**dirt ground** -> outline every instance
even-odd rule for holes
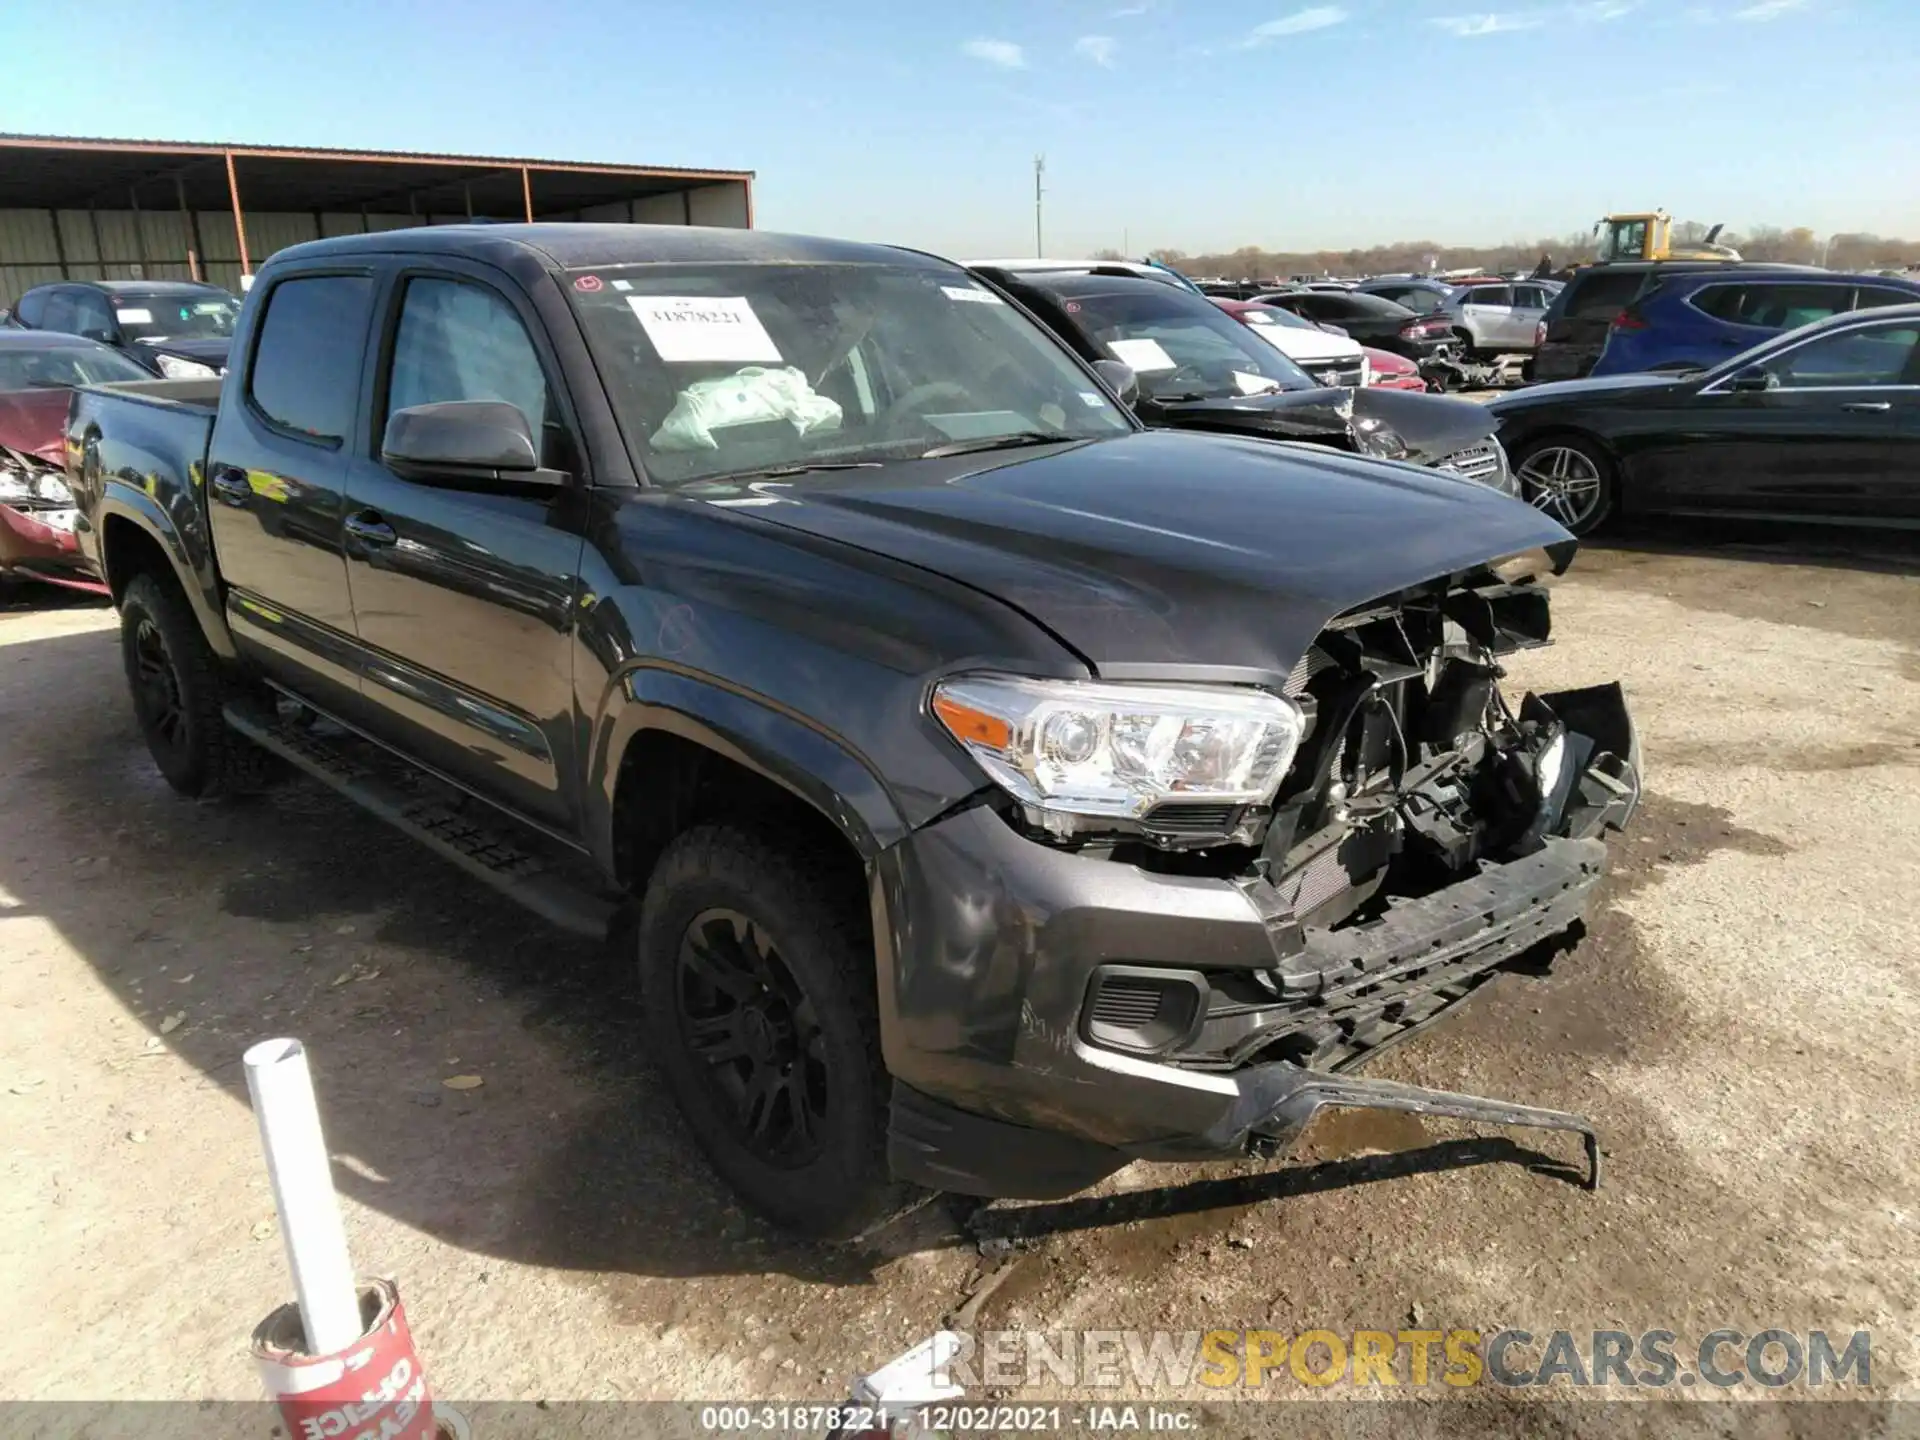
[[[1334,1116],[1285,1164],[1128,1170],[1093,1196],[973,1216],[935,1204],[854,1252],[789,1244],[740,1211],[709,1173],[637,1050],[635,1018],[607,965],[317,788],[300,782],[238,806],[181,802],[154,775],[129,718],[110,610],[35,593],[0,614],[0,718],[8,749],[0,840],[0,1293],[19,1298],[0,1334],[0,1398],[255,1398],[246,1334],[290,1290],[238,1057],[257,1038],[293,1033],[312,1049],[352,1247],[363,1269],[398,1275],[438,1394],[469,1399],[837,1397],[849,1379],[936,1328],[991,1268],[977,1234],[1017,1239],[1012,1269],[973,1317],[981,1329],[1493,1327],[1872,1331],[1875,1393],[1920,1396],[1920,1198],[1920,904],[1920,578],[1912,551],[1817,536],[1820,548],[1668,533],[1590,548],[1556,590],[1556,646],[1521,659],[1517,679],[1545,688],[1621,676],[1643,733],[1649,790],[1589,937],[1545,979],[1505,978],[1462,1016],[1382,1059],[1375,1074],[1589,1112],[1603,1131],[1607,1179],[1592,1195],[1571,1182],[1567,1137],[1468,1140],[1469,1126]]]

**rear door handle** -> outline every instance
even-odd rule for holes
[[[375,511],[362,511],[347,517],[343,525],[348,534],[366,545],[383,547],[397,542],[397,532]]]
[[[1892,404],[1888,401],[1864,401],[1844,403],[1842,407],[1843,411],[1860,413],[1869,412],[1889,412]]]
[[[221,466],[214,469],[211,476],[211,485],[217,499],[229,506],[239,507],[249,504],[254,493],[245,471],[232,466]]]

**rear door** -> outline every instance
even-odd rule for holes
[[[560,781],[573,746],[572,613],[583,548],[584,476],[567,398],[543,328],[524,296],[490,268],[447,259],[397,271],[389,289],[370,420],[352,459],[346,520],[348,575],[362,656],[364,703],[380,734],[445,775],[549,828],[570,834],[574,819]],[[458,400],[505,400],[520,408],[540,445],[542,466],[571,473],[571,482],[558,490],[497,482],[404,480],[380,460],[381,440],[389,414],[409,406]]]
[[[1500,349],[1511,343],[1510,331],[1511,287],[1504,285],[1469,286],[1462,304],[1462,313],[1477,345],[1486,349]]]
[[[209,454],[207,480],[211,531],[235,641],[264,670],[326,708],[350,707],[358,692],[351,613],[342,548],[342,496],[350,438],[357,428],[375,285],[370,269],[283,271],[259,299],[244,366],[227,380]]]
[[[1530,283],[1520,283],[1512,287],[1513,305],[1510,315],[1510,344],[1519,349],[1532,350],[1535,345],[1537,327],[1544,316],[1551,297],[1545,287]]]

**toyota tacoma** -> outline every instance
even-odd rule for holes
[[[1580,1116],[1357,1076],[1359,1063],[1450,1012],[1503,970],[1539,967],[1578,935],[1616,829],[1638,801],[1638,744],[1617,685],[1510,698],[1501,657],[1549,639],[1547,580],[1570,562],[1576,542],[1546,515],[1466,478],[1278,440],[1146,431],[1120,402],[1126,367],[1077,358],[1021,307],[952,263],[896,248],[692,227],[452,226],[327,239],[276,254],[245,299],[226,378],[78,392],[65,443],[81,541],[116,597],[134,713],[160,773],[189,797],[251,788],[297,766],[557,923],[625,947],[637,970],[648,1046],[713,1165],[760,1211],[806,1234],[857,1235],[925,1188],[1018,1198],[1067,1195],[1130,1162],[1277,1154],[1323,1105],[1388,1108],[1582,1133]]]

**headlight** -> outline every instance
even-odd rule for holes
[[[70,508],[76,504],[75,497],[58,474],[50,470],[35,470],[16,467],[0,467],[0,502],[39,500]]]
[[[1137,819],[1167,801],[1262,805],[1271,799],[1293,758],[1303,730],[1302,712],[1287,699],[1253,689],[1048,681],[1000,676],[969,676],[941,683],[934,691],[932,712],[998,785],[1038,814],[1039,822],[1061,834],[1079,828],[1070,817]]]
[[[1554,795],[1560,781],[1566,757],[1567,737],[1564,729],[1559,729],[1541,750],[1537,763],[1537,776],[1543,800],[1548,800]]]
[[[217,378],[219,373],[216,368],[202,363],[161,353],[156,359],[163,377],[171,379],[194,379]]]
[[[1403,438],[1389,424],[1374,418],[1361,418],[1354,422],[1362,452],[1380,458],[1395,460],[1403,459],[1408,453],[1408,448]]]

